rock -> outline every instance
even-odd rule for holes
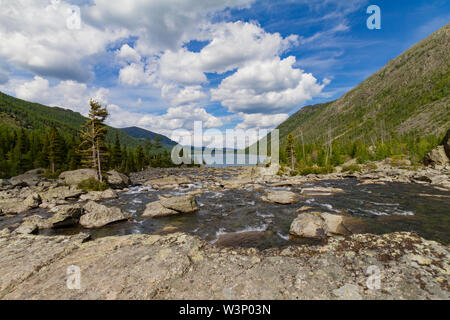
[[[74,200],[78,198],[83,194],[86,193],[86,192],[75,187],[59,186],[61,187],[52,188],[45,192],[40,193],[41,198],[43,202],[53,203],[54,202],[69,200]]]
[[[427,154],[424,158],[423,160],[423,164],[427,166],[444,166],[448,164],[449,163],[449,159],[447,156],[444,146],[440,145],[441,146],[438,146]]]
[[[150,217],[154,218],[180,214],[183,213],[192,213],[198,210],[198,206],[194,196],[190,195],[184,196],[164,197],[160,197],[160,200],[152,202],[147,205],[142,217]]]
[[[53,208],[51,211],[56,212],[52,217],[47,220],[51,224],[51,228],[63,228],[75,226],[79,223],[80,217],[84,214],[84,209],[78,204],[73,205],[64,205]]]
[[[180,230],[179,228],[175,227],[165,227],[165,228],[158,232],[156,233],[159,235],[164,235],[172,233],[179,232]]]
[[[96,201],[106,199],[114,199],[118,198],[118,196],[117,192],[111,189],[108,189],[104,191],[93,191],[86,194],[81,195],[80,198],[81,201],[90,201],[88,200]]]
[[[220,235],[217,240],[215,244],[219,246],[235,247],[239,246],[244,247],[257,247],[264,240],[265,232],[263,231],[250,231],[246,232],[240,232],[228,233]]]
[[[103,237],[88,242],[85,235],[63,236],[32,236],[0,232],[0,300],[7,300],[101,300],[105,299],[136,300],[182,300],[186,299],[203,300],[209,299],[266,300],[358,299],[391,300],[448,300],[448,246],[424,239],[408,232],[380,235],[365,234],[346,237],[330,238],[325,245],[299,245],[262,252],[253,249],[218,247],[184,232],[165,235],[131,235]],[[66,285],[67,269],[71,264],[81,268],[81,290],[69,290]],[[373,265],[379,266],[381,273],[381,290],[369,290],[366,285],[369,275],[366,270]],[[407,258],[411,254],[419,255],[432,262],[428,265],[421,265]]]
[[[344,193],[345,191],[341,189],[337,188],[327,187],[313,187],[311,188],[303,188],[301,189],[301,193],[302,195],[311,196],[330,196],[337,193]]]
[[[77,185],[84,180],[86,180],[92,178],[96,178],[96,171],[93,169],[77,169],[79,170],[68,171],[62,172],[59,177],[59,178],[62,182],[67,184],[76,186]]]
[[[308,238],[322,238],[326,236],[341,235],[347,235],[351,232],[346,228],[344,224],[345,218],[344,216],[327,213],[312,212],[310,213],[304,213],[299,215],[292,223],[290,229],[290,233],[292,236]]]
[[[148,180],[145,184],[150,186],[155,189],[167,189],[176,188],[183,184],[190,184],[191,180],[185,176],[177,176],[172,175],[165,177],[156,179]]]
[[[181,196],[166,198],[160,198],[160,202],[162,206],[169,209],[177,211],[183,213],[190,213],[194,212],[198,210],[198,206],[195,197],[191,195],[187,195],[185,196]]]
[[[281,204],[293,204],[299,202],[299,196],[295,193],[288,191],[269,191],[266,195],[261,198],[263,201],[276,203]]]
[[[122,211],[121,209],[113,207],[111,208],[104,205],[99,204],[92,201],[89,201],[84,207],[86,214],[82,215],[80,219],[80,223],[83,227],[88,228],[98,228],[112,223],[126,220],[130,218],[129,214]]]
[[[344,286],[338,289],[334,290],[333,289],[333,294],[336,295],[339,299],[344,300],[361,300],[362,298],[359,292],[360,290],[358,286],[353,284],[345,284]]]
[[[144,217],[149,217],[153,218],[179,214],[179,212],[164,207],[159,201],[155,201],[148,204],[143,214],[141,215]]]
[[[0,201],[0,211],[4,214],[18,214],[26,212],[38,207],[41,203],[41,199],[39,195],[35,193],[28,195],[25,199],[21,198],[11,198]]]
[[[118,172],[114,170],[109,170],[106,174],[107,183],[114,189],[121,189],[127,187],[131,184],[130,178],[126,175],[122,173]]]
[[[7,190],[11,188],[13,188],[12,184],[6,179],[0,179],[0,190]]]
[[[16,187],[17,186],[36,186],[42,179],[42,175],[45,171],[45,169],[35,169],[25,172],[25,173],[18,176],[14,177],[9,180],[12,186]]]
[[[297,214],[298,213],[313,210],[311,209],[315,209],[313,207],[309,206],[303,206],[296,210]]]
[[[35,234],[37,233],[39,229],[37,225],[31,222],[23,222],[16,230],[15,228],[15,233],[24,234]]]

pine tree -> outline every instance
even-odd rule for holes
[[[101,106],[98,102],[91,100],[90,103],[91,109],[89,113],[89,118],[83,128],[80,135],[82,140],[80,147],[83,157],[83,164],[96,170],[96,179],[103,183],[102,168],[102,162],[106,154],[104,153],[105,143],[105,136],[107,132],[107,127],[103,124],[108,115],[107,109]]]
[[[143,147],[140,145],[139,144],[136,150],[135,159],[136,167],[138,171],[142,171],[144,169],[145,163],[145,156]]]
[[[50,166],[51,173],[55,173],[56,169],[62,164],[63,160],[64,145],[64,141],[63,139],[57,130],[53,127],[50,130],[49,136],[48,153],[48,158]]]
[[[291,169],[294,170],[295,168],[295,163],[294,144],[295,143],[294,138],[292,133],[290,133],[287,138],[286,148],[286,152],[288,160],[291,166]]]
[[[114,146],[112,147],[111,162],[112,167],[117,170],[118,169],[122,166],[122,152],[120,142],[120,140],[117,132],[116,131]]]

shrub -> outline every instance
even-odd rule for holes
[[[105,182],[101,182],[97,180],[94,178],[90,178],[82,181],[78,184],[78,188],[85,191],[103,191],[109,188],[108,184]]]
[[[361,167],[359,165],[355,164],[347,166],[345,166],[343,167],[342,172],[347,172],[351,174],[355,172],[359,172],[361,171]]]

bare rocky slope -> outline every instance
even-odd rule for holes
[[[88,242],[85,235],[51,237],[13,234],[3,231],[0,237],[0,299],[7,299],[450,299],[448,281],[450,271],[448,247],[421,238],[409,233],[397,233],[378,236],[367,234],[332,238],[323,246],[302,246],[267,250],[261,252],[255,249],[221,248],[210,244],[196,237],[181,233],[165,235],[134,235],[103,238]],[[81,289],[68,289],[66,284],[67,278],[67,267],[77,265],[81,271]],[[380,275],[379,288],[372,276]]]

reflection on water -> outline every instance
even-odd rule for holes
[[[243,238],[242,246],[255,246],[259,248],[279,247],[293,243],[289,238],[290,225],[297,215],[296,210],[305,205],[310,206],[319,211],[334,212],[345,212],[361,219],[367,232],[379,234],[400,231],[408,231],[415,232],[427,239],[439,241],[446,244],[450,243],[450,203],[449,192],[439,191],[433,188],[416,184],[391,183],[384,185],[356,185],[360,182],[355,179],[324,181],[304,184],[303,187],[325,186],[345,189],[346,193],[323,197],[303,197],[299,203],[292,205],[280,205],[263,202],[259,199],[265,191],[256,191],[251,188],[243,189],[229,189],[218,191],[206,191],[201,195],[196,196],[200,209],[197,213],[153,219],[140,217],[149,202],[157,200],[159,194],[181,195],[201,187],[200,183],[191,184],[189,188],[166,191],[157,191],[145,186],[133,187],[127,192],[120,193],[120,198],[101,202],[109,206],[117,206],[132,214],[132,221],[119,223],[94,230],[85,230],[81,228],[53,231],[47,231],[47,234],[55,232],[69,234],[81,231],[88,232],[95,238],[112,235],[139,234],[151,234],[159,232],[166,227],[175,227],[182,231],[198,235],[204,239],[213,243],[223,234],[237,232],[259,231],[262,235],[255,240],[255,233],[248,233],[253,237],[247,244]],[[289,190],[300,193],[301,186],[289,188],[272,188]],[[425,197],[418,194],[444,195],[448,197]],[[266,190],[271,189],[267,185]]]

